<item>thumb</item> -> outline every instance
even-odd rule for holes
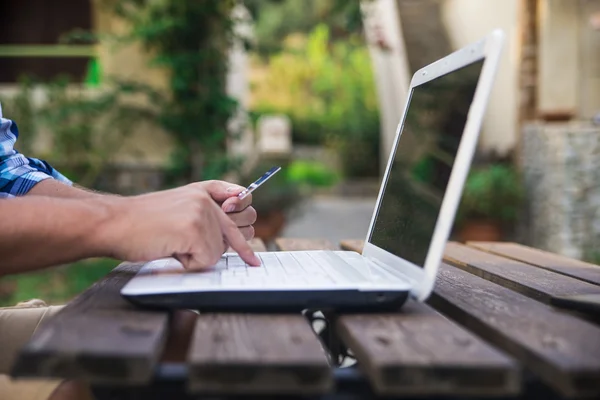
[[[203,188],[208,192],[212,199],[218,202],[222,202],[231,197],[237,196],[241,192],[245,189],[244,187],[224,181],[215,180],[203,183]]]
[[[191,268],[192,256],[191,254],[185,254],[181,253],[183,254],[174,254],[173,257],[174,258],[180,262],[186,270],[190,269]]]

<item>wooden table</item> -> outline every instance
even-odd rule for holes
[[[556,309],[550,305],[553,298],[566,295],[600,293],[600,267],[511,243],[476,243],[465,245],[449,242],[434,291],[427,305],[410,301],[397,313],[312,316],[317,314],[197,314],[190,311],[165,312],[138,309],[120,297],[119,290],[139,268],[140,264],[123,264],[70,303],[53,319],[43,326],[23,349],[14,367],[14,376],[75,378],[91,382],[99,399],[137,398],[142,399],[177,398],[196,398],[211,395],[225,397],[238,394],[274,395],[277,399],[285,395],[326,396],[333,398],[359,398],[380,395],[396,397],[449,397],[556,398],[600,396],[600,325],[594,317]],[[333,244],[322,240],[280,239],[275,242],[280,250],[315,249],[336,249]],[[345,354],[353,355],[357,361],[355,366],[340,368],[337,361]],[[351,240],[340,243],[343,249],[362,251],[362,241]],[[315,334],[309,322],[321,326],[320,335]],[[253,241],[256,250],[265,250],[261,241]]]

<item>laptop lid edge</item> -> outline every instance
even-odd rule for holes
[[[463,188],[476,148],[482,123],[495,79],[504,42],[504,33],[500,30],[494,30],[484,38],[466,46],[416,71],[412,78],[402,116],[396,130],[396,135],[390,153],[365,241],[363,256],[381,261],[393,260],[394,264],[400,266],[400,272],[409,277],[413,284],[411,295],[415,298],[422,301],[428,297],[433,289],[437,273],[461,197]],[[370,241],[394,160],[399,141],[401,137],[414,88],[422,84],[480,60],[484,61],[463,133],[447,187],[443,199],[423,268],[418,266],[375,245]]]

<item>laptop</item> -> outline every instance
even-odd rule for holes
[[[504,39],[502,31],[494,31],[487,36],[419,70],[413,75],[403,116],[399,124],[383,178],[362,254],[346,251],[257,252],[263,264],[258,267],[247,266],[236,254],[224,254],[216,265],[201,272],[186,272],[180,263],[171,257],[146,263],[121,290],[121,295],[137,305],[164,308],[189,308],[207,311],[265,311],[314,309],[325,310],[348,310],[397,309],[410,297],[423,302],[430,295],[470,167],[499,60]]]

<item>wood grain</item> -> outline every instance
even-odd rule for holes
[[[442,316],[424,303],[409,302],[396,314],[342,316],[338,321],[338,330],[345,343],[350,347],[356,356],[360,367],[369,377],[376,391],[383,395],[450,395],[454,396],[471,395],[493,395],[497,396],[516,394],[520,389],[520,374],[516,364],[509,358],[480,339]]]
[[[553,297],[600,293],[600,287],[592,284],[517,261],[492,254],[466,246],[455,243],[447,243],[444,255],[444,260],[468,272],[538,300],[549,304]]]
[[[573,259],[556,254],[515,243],[495,242],[469,242],[468,245],[491,253],[515,260],[523,262],[548,270],[578,279],[593,284],[600,285],[600,267],[596,265]]]
[[[349,239],[345,240],[340,241],[340,247],[344,250],[350,251],[354,251],[362,254],[362,251],[364,247],[364,240],[354,239]]]
[[[557,310],[513,291],[452,266],[443,263],[440,267],[435,290],[431,297],[430,302],[434,307],[480,336],[512,355],[525,366],[565,396],[600,396],[600,327]]]
[[[325,239],[307,239],[285,238],[279,238],[274,241],[278,249],[284,251],[294,251],[317,250],[338,250],[329,240]]]
[[[253,251],[258,252],[263,252],[267,251],[266,247],[263,241],[259,238],[254,238],[249,241],[248,242]],[[232,249],[234,248],[228,247],[227,252],[235,253],[234,252],[236,251]]]
[[[332,374],[325,351],[305,318],[299,315],[206,314],[199,317],[197,321],[188,358],[190,370],[189,385],[191,391],[205,391],[219,393],[308,394],[329,392],[333,384]],[[277,239],[276,246],[299,247],[294,249],[312,249],[333,247],[327,240],[315,240]]]
[[[519,373],[517,367],[510,359],[442,316],[426,305],[410,302],[397,314],[343,316],[336,322],[336,329],[346,344],[355,354],[360,367],[368,376],[375,390],[380,394],[393,395],[407,394],[432,395],[438,394],[457,395],[467,394],[492,395],[515,394],[519,389]],[[313,244],[309,246],[297,240],[277,243],[281,250],[320,249]],[[345,250],[362,251],[363,240],[347,240],[342,246]]]
[[[198,317],[188,360],[190,370],[189,383],[191,391],[223,392],[240,394],[249,393],[306,394],[327,392],[331,389],[333,380],[326,354],[321,344],[305,319],[299,315],[206,314]]]
[[[119,266],[103,279],[94,285],[68,304],[54,317],[38,329],[33,337],[22,350],[13,369],[13,376],[78,379],[93,383],[106,383],[124,385],[132,385],[146,383],[151,379],[155,365],[162,351],[168,327],[168,316],[166,312],[139,310],[120,296],[120,290],[139,269],[142,265],[125,263]]]

